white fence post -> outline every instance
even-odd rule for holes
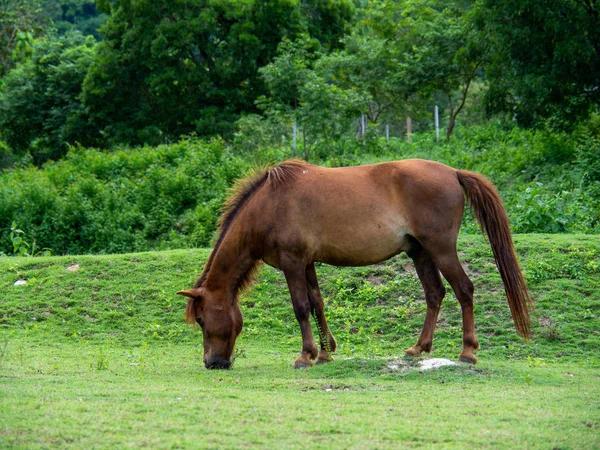
[[[365,114],[363,114],[362,117],[362,130],[363,146],[365,143],[365,136],[366,132],[365,127]]]
[[[294,158],[296,154],[297,136],[297,125],[295,120],[293,123],[293,144],[292,155]]]
[[[439,141],[439,110],[438,105],[435,105],[435,123],[436,137],[436,141]]]

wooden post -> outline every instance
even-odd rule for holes
[[[389,146],[389,123],[387,123],[386,126],[386,142]]]
[[[406,119],[407,127],[407,140],[410,141],[411,141],[412,129],[412,120],[410,116],[407,116],[407,121]]]

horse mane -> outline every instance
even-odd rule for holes
[[[222,209],[222,214],[218,222],[218,237],[201,275],[195,283],[194,288],[202,287],[207,278],[215,257],[232,224],[244,207],[250,200],[263,186],[268,185],[278,188],[288,185],[305,166],[309,165],[304,161],[292,159],[273,167],[268,166],[262,169],[252,169],[246,177],[236,180],[229,190],[229,194]],[[244,290],[251,284],[258,267],[258,261],[241,278],[238,290]]]

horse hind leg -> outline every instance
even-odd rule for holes
[[[334,360],[331,353],[335,352],[337,345],[334,337],[329,329],[324,312],[324,304],[319,287],[314,264],[309,264],[306,270],[306,276],[308,287],[308,296],[312,314],[315,319],[319,334],[320,344],[320,350],[315,364],[320,364]]]
[[[416,270],[424,290],[427,306],[427,310],[422,331],[416,344],[406,350],[406,356],[418,356],[424,351],[429,353],[432,349],[433,337],[442,301],[445,295],[445,289],[440,276],[438,268],[428,252],[420,246],[409,254],[413,260]]]
[[[473,298],[474,286],[462,267],[458,258],[455,245],[450,245],[447,243],[434,246],[437,250],[436,254],[433,257],[442,274],[450,284],[461,306],[463,323],[463,349],[460,355],[459,359],[464,362],[475,364],[478,361],[473,351],[479,349],[479,343],[475,332],[474,317]]]

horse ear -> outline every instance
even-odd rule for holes
[[[200,289],[194,288],[193,289],[178,291],[176,294],[184,296],[191,298],[197,298],[201,296],[201,294]]]

